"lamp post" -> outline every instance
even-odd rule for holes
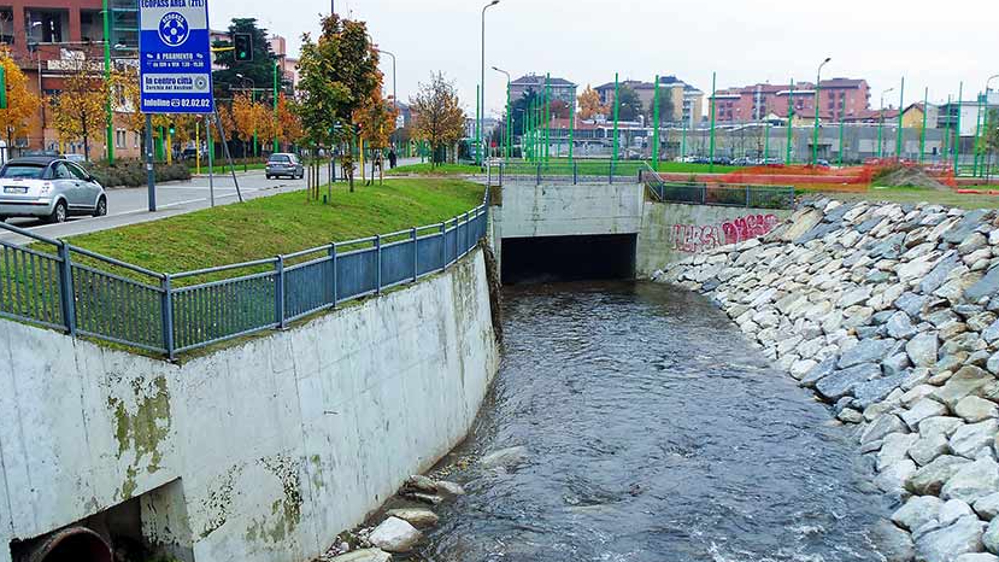
[[[887,94],[894,91],[894,86],[883,91],[881,95],[880,101],[878,135],[878,153],[877,151],[878,158],[883,158],[884,153],[883,140],[884,112],[884,101]]]
[[[511,119],[511,108],[510,91],[511,77],[510,73],[493,65],[492,69],[505,75],[507,79],[507,83],[506,92],[507,96],[506,109],[506,129],[504,155],[504,160],[508,160],[510,151],[511,139],[510,123]]]
[[[393,95],[393,106],[398,118],[398,104],[397,91],[396,68],[396,56],[391,52],[381,49],[376,49],[377,52],[388,55],[392,60],[392,68],[393,90],[392,97]],[[395,126],[393,123],[393,132],[392,136],[394,136],[395,130]]]
[[[984,108],[985,114],[983,118],[983,134],[987,136],[991,126],[990,119],[988,96],[990,89],[990,85],[993,80],[999,79],[999,75],[993,75],[987,79],[984,92]],[[981,139],[976,142],[981,142]]]
[[[831,57],[827,57],[819,66],[817,70],[817,75],[815,87],[815,119],[813,132],[812,161],[813,167],[817,165],[818,144],[819,124],[819,113],[821,82],[821,72],[823,67],[831,61]]]
[[[477,112],[478,123],[477,127],[478,133],[478,164],[481,166],[483,162],[482,159],[482,136],[484,121],[483,122],[485,107],[485,17],[487,9],[498,4],[501,0],[494,0],[482,7],[481,14],[481,73],[480,77],[481,91],[478,102],[481,106],[481,110]]]
[[[103,22],[103,36],[104,72],[105,88],[107,88],[110,81],[111,58],[110,57],[110,23],[109,0],[103,0],[102,4]],[[105,107],[106,117],[106,141],[107,155],[109,164],[114,164],[113,119],[111,97],[106,95]]]

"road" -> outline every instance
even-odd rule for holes
[[[108,189],[108,215],[100,218],[86,217],[74,217],[62,224],[48,224],[41,220],[20,218],[10,219],[8,223],[50,238],[61,238],[169,217],[211,207],[211,193],[208,176],[200,176],[184,182],[172,182],[156,186],[157,211],[153,213],[148,212],[148,189],[144,187]],[[236,174],[244,200],[306,189],[306,180],[277,179],[269,181],[262,170]],[[231,175],[215,175],[214,180],[215,204],[222,205],[237,202],[238,198]],[[0,232],[0,240],[16,244],[21,244],[31,241],[26,238],[9,232]],[[324,166],[321,175],[323,183],[329,179],[328,168]],[[400,165],[411,163],[400,161]]]

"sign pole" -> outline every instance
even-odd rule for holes
[[[145,138],[146,160],[148,195],[148,208],[149,212],[155,212],[157,209],[156,202],[155,175],[153,157],[152,115],[147,113],[145,116]]]
[[[211,120],[206,116],[205,118],[207,143],[208,149],[208,168],[210,197],[210,203],[211,207],[215,207],[214,180],[214,146],[211,131]]]
[[[223,149],[223,153],[228,163],[233,180],[237,193],[238,198],[240,203],[244,202],[241,192],[235,170],[235,167],[229,150],[223,125],[217,111],[214,114],[216,123]]]

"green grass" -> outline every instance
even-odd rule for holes
[[[472,209],[481,203],[484,188],[480,185],[460,180],[446,179],[399,179],[380,186],[366,187],[358,186],[352,194],[344,184],[334,186],[331,206],[317,201],[307,201],[305,190],[250,200],[245,203],[222,206],[168,218],[69,238],[74,245],[159,272],[172,273],[260,259],[320,246],[335,241],[345,241],[440,222]]]
[[[256,162],[252,163],[247,163],[244,169],[244,164],[238,163],[235,164],[235,170],[238,172],[253,170],[262,170],[266,167],[266,162]],[[229,169],[228,165],[214,165],[212,168],[213,173],[221,175],[229,173]],[[206,162],[203,162],[199,172],[202,174],[208,174],[209,169]],[[193,165],[189,167],[193,174],[197,172],[197,167]]]
[[[715,164],[712,171],[710,164],[703,164],[676,162],[660,162],[658,166],[658,171],[666,173],[690,173],[694,174],[715,173],[729,173],[741,169],[741,167],[735,166]]]
[[[861,200],[882,201],[901,203],[917,203],[924,202],[967,209],[999,209],[999,196],[967,194],[959,194],[949,190],[942,191],[920,188],[899,187],[897,188],[874,188],[864,192],[853,193],[825,192],[827,196],[846,201],[857,201]]]
[[[385,176],[392,176],[418,175],[431,176],[442,176],[461,175],[478,174],[480,171],[479,166],[459,164],[443,164],[438,166],[434,166],[428,162],[423,164],[413,164],[385,170]]]

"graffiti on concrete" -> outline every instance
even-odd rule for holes
[[[761,236],[769,232],[779,223],[779,219],[773,214],[754,214],[735,218],[720,224],[699,225],[695,224],[674,224],[672,231],[672,244],[674,250],[685,253],[697,253],[723,245],[733,244]]]

